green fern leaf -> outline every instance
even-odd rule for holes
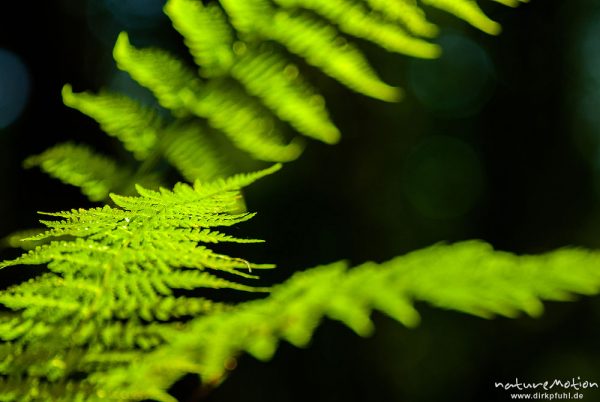
[[[13,401],[28,402],[43,401],[66,402],[92,402],[101,400],[90,385],[83,385],[74,381],[68,382],[49,383],[43,382],[33,382],[29,380],[13,378],[7,379],[0,378],[0,388],[2,392],[0,395],[0,401]]]
[[[485,15],[475,0],[422,0],[424,4],[432,6],[448,12],[467,22],[482,31],[492,35],[498,35],[501,31],[501,26],[497,23]],[[513,1],[510,5],[515,5]]]
[[[265,0],[252,0],[248,1],[232,0],[222,0],[222,4],[231,18],[232,24],[242,33],[253,33],[265,39],[270,39],[282,44],[290,51],[304,58],[310,64],[316,67],[354,90],[379,99],[395,101],[399,99],[400,94],[398,89],[389,86],[381,81],[360,52],[338,35],[336,29],[314,18],[302,13],[291,13],[283,9],[275,9]]]
[[[162,128],[162,122],[158,115],[152,110],[142,106],[131,98],[121,95],[106,92],[95,95],[88,93],[73,93],[71,85],[64,85],[62,93],[63,101],[66,105],[76,109],[97,121],[106,133],[119,139],[127,150],[133,153],[136,158],[142,160],[148,157],[158,140],[158,134]]]
[[[271,50],[250,50],[241,42],[233,43],[233,38],[224,16],[218,7],[205,7],[201,3],[188,0],[174,0],[167,3],[165,10],[173,22],[175,28],[183,35],[192,55],[210,53],[216,56],[219,51],[212,49],[212,47],[227,49],[227,68],[222,70],[220,76],[227,72],[241,83],[250,94],[258,97],[281,119],[288,122],[301,133],[329,143],[337,142],[339,135],[337,128],[332,124],[325,110],[321,96],[298,78],[298,68]],[[219,25],[214,33],[219,39],[213,38],[213,32],[205,30],[207,19]],[[204,56],[194,56],[199,66],[205,66]],[[237,98],[243,98],[244,94],[239,93]],[[209,14],[219,14],[211,19]],[[200,112],[201,116],[207,113]],[[218,103],[224,103],[223,99]]]
[[[23,163],[27,169],[38,165],[43,171],[67,184],[80,187],[83,194],[93,201],[105,200],[111,191],[119,190],[130,174],[127,170],[117,165],[113,160],[95,153],[87,146],[65,143],[53,147],[38,155],[27,158]]]
[[[39,244],[38,242],[29,240],[30,238],[40,234],[45,231],[42,229],[25,229],[14,232],[7,236],[3,238],[0,242],[0,248],[4,247],[13,248],[21,248],[25,250],[29,250],[34,248]]]
[[[281,43],[291,52],[303,57],[309,64],[313,65],[350,88],[356,91],[375,98],[388,101],[398,101],[401,95],[401,91],[384,83],[380,79],[359,50],[340,36],[334,28],[303,13],[290,13],[282,10],[277,12],[269,24],[261,28],[265,37]]]
[[[184,91],[191,91],[195,93],[200,91],[201,83],[194,73],[180,60],[164,51],[157,49],[147,49],[139,50],[130,44],[127,33],[121,33],[118,38],[113,51],[113,55],[119,68],[127,72],[136,81],[153,92],[161,106],[171,110],[177,116],[186,115],[186,109],[180,94]]]
[[[165,134],[162,142],[163,152],[165,157],[181,174],[188,182],[194,182],[195,180],[208,181],[230,174],[230,167],[223,156],[219,154],[218,149],[209,136],[208,130],[203,128],[201,125],[188,123],[184,124],[175,123],[165,129]]]
[[[231,72],[232,76],[239,80],[250,93],[262,99],[265,104],[276,113],[279,118],[290,123],[293,127],[303,134],[330,144],[338,142],[340,137],[339,131],[332,123],[324,106],[324,100],[315,90],[302,82],[299,76],[297,67],[272,51],[247,51],[232,68]]]
[[[529,1],[527,0],[494,0],[495,2],[511,7],[516,7],[521,3],[526,3]]]
[[[438,46],[410,34],[400,26],[377,16],[364,6],[348,0],[330,0],[326,2],[322,0],[275,0],[276,4],[285,8],[301,8],[311,10],[338,26],[341,31],[350,35],[370,41],[389,51],[401,53],[411,56],[425,58],[434,58],[439,56],[440,50]],[[390,6],[380,9],[387,10]]]
[[[415,2],[403,0],[363,0],[375,11],[392,21],[398,22],[414,35],[429,38],[436,36],[438,32],[437,26],[427,20],[424,12]]]
[[[60,238],[41,245],[13,260],[0,262],[0,268],[19,265],[47,265],[47,270],[42,275],[0,291],[0,304],[6,308],[0,315],[0,372],[7,389],[0,389],[0,400],[35,400],[36,395],[58,395],[51,400],[78,398],[86,400],[126,400],[119,391],[108,394],[103,390],[93,387],[86,377],[123,367],[140,358],[143,350],[152,350],[183,329],[191,317],[230,310],[235,307],[206,299],[199,292],[202,288],[229,289],[251,292],[266,292],[267,288],[251,286],[215,275],[223,272],[238,278],[256,278],[248,270],[273,267],[268,264],[253,264],[245,260],[216,253],[208,248],[208,244],[227,242],[255,243],[261,240],[239,238],[213,230],[217,226],[230,226],[251,218],[253,214],[235,212],[242,187],[281,168],[277,164],[269,169],[210,182],[196,181],[195,185],[180,184],[169,190],[152,191],[138,186],[139,197],[111,195],[118,207],[107,206],[45,214],[56,219],[43,221],[48,230],[27,239],[33,241]],[[38,390],[27,396],[13,394],[14,387],[23,385],[21,378],[27,378],[27,388]],[[183,290],[188,292],[185,296],[175,292]]]
[[[233,49],[234,36],[222,11],[215,3],[204,6],[201,2],[190,0],[170,0],[165,6],[165,12],[171,20],[175,29],[181,33],[197,65],[201,67],[202,76],[207,77],[221,76],[227,73],[234,62],[235,55]]]
[[[436,57],[440,49],[420,37],[431,38],[438,29],[427,20],[422,8],[415,1],[395,0],[274,0],[221,0],[220,5],[191,0],[169,0],[164,8],[174,26],[182,35],[203,76],[209,80],[204,81],[181,60],[160,49],[137,49],[130,44],[126,33],[120,34],[113,53],[118,66],[154,93],[159,103],[173,113],[176,127],[182,131],[180,140],[175,134],[163,135],[164,126],[155,113],[126,97],[108,93],[93,95],[88,93],[74,94],[68,85],[62,91],[65,103],[91,116],[111,135],[119,138],[142,164],[134,181],[157,182],[155,177],[146,176],[162,157],[170,162],[190,181],[196,178],[211,179],[228,172],[216,173],[217,167],[229,166],[214,156],[227,144],[221,143],[211,152],[212,142],[201,133],[194,137],[188,129],[190,121],[181,118],[195,115],[226,135],[232,144],[257,159],[275,162],[291,161],[300,155],[304,146],[298,139],[287,139],[279,119],[305,135],[331,144],[339,141],[340,133],[330,119],[321,96],[302,79],[298,69],[286,56],[265,42],[276,42],[351,89],[381,100],[398,101],[402,91],[383,82],[357,47],[347,42],[340,32],[373,42],[390,51],[421,57]],[[474,0],[424,0],[425,4],[447,11],[489,33],[499,33],[499,25],[485,15]],[[518,0],[495,0],[510,6],[517,6]],[[91,196],[96,200],[106,196],[105,190]],[[199,126],[197,132],[205,131],[201,122],[192,121]]]
[[[542,312],[541,300],[570,300],[573,293],[591,295],[600,292],[600,272],[597,268],[599,253],[576,249],[565,249],[538,256],[516,256],[509,253],[495,251],[486,243],[472,241],[449,245],[438,245],[403,256],[382,264],[367,263],[348,271],[346,263],[337,263],[308,270],[294,275],[291,279],[275,288],[267,299],[246,303],[242,308],[194,319],[186,329],[131,366],[96,376],[93,381],[100,387],[111,384],[127,394],[155,398],[159,401],[174,401],[165,391],[181,376],[188,373],[198,373],[206,384],[218,384],[226,373],[227,363],[243,350],[262,360],[271,359],[280,338],[299,346],[306,346],[323,316],[339,320],[363,337],[374,330],[369,317],[372,310],[379,310],[408,326],[418,325],[419,315],[412,305],[419,300],[439,307],[456,310],[488,318],[495,314],[513,317],[520,311],[536,316]]]
[[[249,97],[229,80],[213,80],[205,86],[200,96],[190,91],[183,94],[186,106],[191,112],[200,117],[206,118],[211,126],[224,132],[235,146],[247,152],[256,159],[274,162],[284,162],[296,159],[301,153],[303,149],[302,143],[297,140],[286,143],[280,129],[272,115],[265,110],[255,101]]]
[[[165,52],[158,49],[137,49],[130,44],[126,34],[121,33],[115,47],[115,57],[120,67],[126,71],[139,83],[153,91],[163,106],[174,110],[175,115],[184,115],[190,112],[207,120],[211,125],[227,134],[234,144],[259,159],[267,161],[288,161],[297,158],[302,149],[296,142],[285,144],[281,135],[276,128],[272,116],[259,108],[257,104],[244,93],[227,81],[214,80],[205,86],[177,59]]]

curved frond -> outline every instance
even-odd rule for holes
[[[264,24],[269,22],[273,15],[274,9],[268,0],[249,0],[245,1],[235,0],[218,0],[225,10],[231,22],[235,29],[243,34],[250,35],[257,31],[256,29]]]
[[[83,194],[93,201],[100,201],[106,199],[109,193],[119,189],[128,178],[131,173],[119,166],[111,159],[96,153],[86,146],[64,143],[53,147],[38,155],[27,158],[23,163],[26,168],[38,166],[51,176],[60,180],[64,183],[80,187]]]
[[[233,49],[234,35],[222,10],[214,3],[205,6],[202,2],[190,0],[169,0],[165,7],[165,12],[171,20],[175,29],[181,33],[196,63],[201,69],[202,75],[206,77],[220,76],[225,74],[233,64],[235,56]]]
[[[412,35],[399,25],[378,16],[365,6],[350,0],[275,0],[276,4],[286,8],[301,8],[311,10],[325,18],[335,25],[343,32],[349,35],[370,41],[389,51],[422,58],[434,58],[439,56],[440,50],[438,46]],[[393,1],[385,8],[380,6],[380,10],[386,11],[392,9]]]
[[[399,99],[400,91],[382,82],[359,50],[340,36],[335,28],[302,12],[290,12],[284,9],[276,9],[270,6],[266,0],[251,0],[247,1],[233,0],[226,0],[221,2],[229,15],[234,26],[241,32],[252,32],[264,38],[273,40],[283,45],[291,52],[303,57],[309,64],[313,65],[350,88],[365,94],[382,100],[395,101]]]
[[[232,143],[242,150],[247,152],[255,158],[260,160],[276,162],[284,162],[296,159],[302,151],[303,147],[299,141],[286,142],[273,116],[260,108],[259,104],[249,97],[239,88],[227,81],[213,80],[204,89],[202,93],[198,95],[190,91],[184,94],[184,101],[187,108],[197,116],[205,118],[211,126],[224,132]]]
[[[304,271],[275,288],[267,299],[246,303],[243,308],[194,319],[188,328],[131,366],[114,372],[106,372],[93,379],[97,385],[114,384],[121,390],[134,394],[142,392],[162,397],[158,401],[171,401],[165,390],[185,373],[198,373],[207,384],[219,383],[226,374],[227,363],[241,352],[246,352],[261,360],[270,360],[280,339],[298,346],[306,346],[322,317],[339,320],[362,336],[371,334],[373,326],[369,317],[372,310],[379,310],[409,327],[418,324],[419,316],[414,307],[414,302],[423,301],[441,307],[488,318],[496,314],[511,317],[521,312],[536,316],[542,312],[541,300],[570,300],[573,294],[597,294],[600,290],[600,271],[598,267],[599,253],[577,249],[565,249],[538,256],[516,256],[510,253],[494,251],[489,245],[475,240],[451,245],[436,245],[381,264],[366,263],[349,271],[346,263],[337,263]]]
[[[160,49],[144,49],[140,50],[131,45],[127,34],[123,32],[119,35],[113,51],[113,55],[119,68],[125,71],[141,85],[151,90],[161,105],[170,110],[177,116],[185,115],[185,108],[180,95],[183,91],[199,92],[201,85],[200,81],[196,76],[181,60]]]
[[[437,26],[427,20],[425,13],[417,4],[416,1],[396,0],[362,0],[364,4],[366,2],[374,11],[379,13],[389,20],[397,22],[406,28],[412,34],[423,37],[430,38],[434,37],[439,31]]]
[[[239,80],[250,93],[262,99],[265,104],[276,113],[279,118],[290,123],[298,131],[308,136],[330,144],[338,142],[340,137],[339,131],[331,121],[325,108],[323,98],[312,88],[302,81],[297,67],[273,51],[247,51],[240,58],[231,71],[232,76]]]
[[[291,53],[353,90],[381,100],[398,101],[403,91],[382,81],[358,47],[349,42],[343,34],[369,41],[390,51],[412,56],[430,58],[439,55],[439,47],[427,40],[437,33],[437,27],[428,21],[424,10],[416,1],[394,0],[223,0],[204,3],[199,0],[168,0],[164,8],[176,30],[180,32],[204,79],[182,60],[163,50],[155,48],[138,49],[130,43],[126,32],[119,35],[113,53],[117,65],[141,85],[151,90],[160,104],[172,112],[175,127],[197,125],[200,132],[203,123],[189,117],[196,116],[227,136],[230,142],[218,142],[218,148],[234,145],[256,159],[273,162],[284,162],[296,159],[303,150],[303,142],[287,136],[285,123],[306,136],[331,144],[339,141],[340,133],[329,117],[322,96],[304,80],[296,62],[291,61],[286,52]],[[67,84],[62,91],[65,103],[91,116],[111,135],[119,138],[142,164],[135,179],[139,181],[161,160],[169,160],[188,180],[217,178],[216,168],[222,164],[211,150],[213,143],[201,134],[195,137],[182,128],[181,139],[171,134],[163,136],[164,125],[153,111],[124,96],[103,92],[97,95],[86,93],[75,94]],[[488,33],[497,34],[501,27],[485,15],[474,0],[423,0],[423,4],[447,11]],[[495,0],[509,6],[517,5],[519,0]]]
[[[465,21],[484,32],[493,35],[498,35],[501,31],[501,26],[496,22],[487,17],[475,0],[422,0],[423,3],[440,9],[452,14]],[[517,5],[512,2],[511,1],[511,5]]]
[[[6,236],[0,240],[0,248],[4,247],[17,248],[21,248],[25,250],[29,250],[34,248],[40,244],[35,241],[31,241],[30,238],[44,232],[44,229],[24,229],[12,233]]]
[[[137,159],[144,159],[148,156],[158,140],[158,133],[162,127],[162,121],[155,111],[140,104],[127,96],[106,92],[95,95],[90,93],[74,93],[70,85],[65,85],[62,91],[63,103],[91,117],[99,123],[101,127],[106,133],[119,139],[127,150],[133,153]]]
[[[193,182],[198,179],[202,181],[209,181],[230,174],[230,167],[209,137],[207,130],[198,124],[180,124],[174,123],[165,129],[165,137],[162,144],[164,156],[181,174],[188,182]]]
[[[292,13],[280,9],[266,27],[261,28],[262,32],[266,37],[282,44],[291,52],[303,57],[307,63],[313,65],[350,88],[356,91],[375,98],[388,101],[398,101],[401,95],[401,91],[384,83],[378,76],[360,51],[338,34],[335,28],[300,12]]]

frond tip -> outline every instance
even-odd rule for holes
[[[134,100],[126,96],[107,92],[102,92],[96,95],[89,93],[73,93],[71,85],[65,85],[62,90],[63,104],[78,110],[96,120],[104,131],[122,141],[126,149],[134,154],[137,159],[145,159],[149,154],[158,141],[158,134],[162,127],[162,121],[154,110],[143,106]]]
[[[241,188],[279,169],[279,164],[267,169],[212,182],[196,181],[193,186],[181,183],[170,190],[155,191],[137,186],[139,197],[111,195],[116,205],[43,214],[52,218],[42,221],[47,230],[29,236],[27,241],[42,243],[14,260],[0,262],[0,268],[22,265],[46,265],[47,269],[39,276],[0,291],[0,304],[5,309],[0,316],[0,375],[4,384],[28,384],[26,388],[60,392],[77,389],[88,390],[96,396],[78,400],[138,400],[110,387],[96,387],[89,380],[104,371],[126,366],[146,351],[153,349],[184,328],[192,317],[234,309],[234,305],[208,300],[203,289],[228,289],[247,292],[269,292],[269,288],[241,283],[246,279],[257,278],[251,270],[274,268],[272,264],[254,264],[244,259],[215,252],[208,247],[216,243],[256,243],[262,240],[236,237],[217,231],[216,227],[227,227],[249,220],[254,214],[237,212]],[[21,401],[11,391],[0,389],[0,400]],[[67,390],[55,385],[70,383]]]
[[[120,166],[110,158],[96,153],[87,146],[67,143],[54,146],[41,154],[29,157],[24,162],[24,167],[29,168],[38,166],[51,176],[60,180],[65,183],[81,188],[82,193],[86,195],[91,201],[100,201],[106,199],[110,191],[118,191],[131,174],[127,169]]]

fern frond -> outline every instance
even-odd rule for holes
[[[190,0],[170,0],[165,6],[164,10],[171,20],[175,29],[181,33],[197,65],[200,66],[202,75],[206,77],[222,76],[227,73],[234,62],[235,55],[233,49],[234,35],[222,10],[214,3],[204,6],[202,2]]]
[[[440,50],[438,46],[410,34],[399,25],[381,18],[364,6],[353,1],[345,0],[331,0],[327,1],[319,0],[275,0],[275,3],[284,8],[301,8],[313,11],[327,19],[333,24],[337,25],[341,31],[347,34],[370,41],[389,51],[405,54],[411,56],[423,58],[434,58],[439,56]],[[379,9],[388,10],[389,7]]]
[[[0,378],[0,401],[5,402],[27,402],[44,401],[67,402],[92,402],[101,400],[101,399],[91,385],[85,385],[75,381],[63,382],[53,382],[33,381],[21,378]]]
[[[502,4],[506,6],[512,7],[516,7],[521,3],[526,3],[529,1],[527,0],[492,0],[498,3]]]
[[[101,127],[106,133],[119,139],[127,150],[133,153],[136,158],[142,160],[147,157],[158,141],[158,133],[162,127],[162,121],[155,111],[142,105],[130,98],[125,96],[107,92],[102,92],[97,95],[89,93],[74,93],[70,85],[65,85],[62,91],[63,103],[91,117],[99,123]]]
[[[414,1],[398,0],[363,0],[376,12],[377,12],[389,20],[398,22],[414,35],[429,38],[434,37],[439,31],[436,25],[428,21],[423,10]]]
[[[259,108],[258,104],[229,82],[214,80],[203,86],[198,78],[194,77],[192,72],[178,60],[164,51],[157,49],[137,49],[129,43],[127,35],[123,33],[119,37],[115,49],[115,57],[119,66],[130,74],[135,80],[152,91],[164,107],[172,109],[176,115],[194,114],[207,120],[211,126],[221,130],[241,149],[247,151],[255,157],[267,161],[288,161],[297,158],[302,148],[296,143],[285,144],[275,125],[273,117]]]
[[[338,142],[340,137],[339,130],[333,125],[324,106],[324,100],[316,91],[301,80],[298,68],[273,51],[265,50],[261,51],[246,51],[231,70],[231,75],[241,82],[250,93],[262,99],[266,106],[275,112],[279,118],[290,123],[297,130],[303,134],[330,144]]]
[[[302,57],[309,63],[353,90],[378,99],[389,101],[398,101],[401,95],[401,91],[384,83],[378,76],[360,51],[337,33],[336,29],[304,13],[299,12],[291,13],[280,9],[266,26],[260,28],[264,36],[285,46],[289,51]]]
[[[399,90],[382,82],[359,50],[346,42],[346,40],[339,36],[336,29],[304,13],[299,12],[291,13],[284,9],[274,9],[266,0],[251,0],[247,1],[231,0],[220,1],[231,18],[232,23],[241,33],[253,33],[267,39],[273,40],[283,45],[290,51],[302,57],[309,63],[354,90],[379,99],[395,101],[399,99]]]
[[[475,0],[422,0],[423,3],[445,11],[465,21],[484,32],[495,36],[501,32],[501,26],[496,22],[487,17]],[[513,7],[515,2],[510,2]]]
[[[296,140],[286,143],[284,138],[272,115],[265,110],[232,82],[225,80],[213,80],[204,87],[202,92],[198,94],[188,91],[182,94],[186,106],[193,114],[206,119],[211,126],[222,131],[238,148],[247,152],[254,157],[260,160],[276,162],[284,162],[296,159],[303,150],[302,144]]]
[[[48,383],[67,383],[73,379],[84,378],[80,385],[87,387],[86,376],[108,370],[115,370],[141,357],[141,351],[155,348],[183,329],[192,316],[229,310],[235,307],[202,297],[202,288],[229,289],[251,292],[265,292],[269,289],[241,284],[239,278],[255,278],[248,270],[274,267],[268,264],[256,264],[212,251],[206,245],[224,242],[255,243],[261,240],[237,238],[211,229],[216,226],[228,226],[248,220],[253,214],[233,213],[238,203],[241,188],[280,168],[276,165],[266,170],[211,182],[196,181],[195,185],[180,184],[169,190],[152,191],[138,186],[139,197],[113,196],[116,205],[46,214],[56,219],[42,221],[48,230],[29,238],[31,242],[60,238],[41,245],[13,260],[1,262],[0,268],[19,265],[47,265],[45,273],[27,281],[0,291],[0,303],[7,311],[0,312],[0,372],[11,382],[26,376],[32,387]],[[102,390],[94,389],[95,398],[115,400],[114,394],[102,396]],[[15,400],[14,395],[0,390],[0,399]],[[218,277],[218,272],[233,275],[237,280]]]
[[[38,166],[51,176],[60,180],[64,183],[80,187],[83,194],[93,201],[100,201],[107,198],[108,194],[119,189],[131,174],[127,170],[119,166],[112,160],[107,157],[97,154],[87,146],[65,143],[53,147],[38,155],[27,158],[23,163],[26,168]]]
[[[200,81],[194,73],[179,59],[160,49],[146,49],[140,50],[131,45],[127,34],[122,31],[118,38],[113,51],[113,55],[118,67],[127,73],[140,84],[153,92],[161,106],[171,110],[177,116],[186,115],[186,109],[180,95],[184,91],[199,92],[201,85]]]
[[[590,295],[600,292],[599,253],[577,249],[565,249],[538,256],[516,256],[510,253],[495,251],[487,244],[475,240],[451,245],[438,245],[403,256],[382,264],[367,263],[348,271],[346,263],[337,263],[308,270],[294,275],[291,279],[275,288],[267,299],[247,303],[241,308],[195,319],[186,329],[131,366],[100,374],[93,379],[99,387],[114,386],[133,394],[146,392],[161,401],[172,401],[164,391],[181,376],[188,373],[198,373],[206,384],[219,383],[226,373],[227,362],[241,352],[247,352],[264,361],[271,358],[281,338],[298,346],[306,346],[323,316],[339,320],[362,336],[370,334],[373,328],[369,317],[372,310],[379,310],[409,327],[418,324],[419,316],[413,305],[416,301],[424,301],[439,307],[456,310],[488,318],[496,314],[513,317],[520,311],[537,317],[542,311],[541,300],[570,300],[574,293]]]
[[[219,154],[217,147],[211,140],[207,129],[198,124],[181,124],[175,123],[165,129],[165,135],[162,142],[163,154],[170,164],[174,166],[188,182],[194,182],[195,180],[208,181],[231,174],[230,167],[223,156]]]
[[[118,66],[155,95],[160,105],[170,110],[175,118],[174,126],[182,129],[181,138],[171,135],[164,139],[164,125],[153,111],[124,96],[102,92],[97,95],[86,93],[74,94],[68,85],[62,90],[65,103],[91,116],[111,135],[119,138],[138,160],[144,161],[140,171],[145,172],[162,158],[168,159],[189,181],[196,178],[211,179],[227,172],[215,173],[217,168],[223,168],[202,133],[195,137],[182,127],[191,125],[182,117],[197,116],[227,136],[232,144],[257,159],[274,162],[285,162],[298,158],[304,145],[296,139],[289,140],[284,134],[279,119],[305,135],[332,144],[339,140],[340,134],[328,115],[322,97],[301,77],[298,67],[267,41],[276,42],[349,88],[369,96],[388,101],[399,101],[402,91],[382,81],[359,49],[344,38],[340,32],[375,43],[390,51],[425,58],[437,57],[439,48],[425,39],[435,35],[436,29],[426,18],[424,11],[415,1],[397,0],[223,0],[205,5],[199,0],[169,0],[164,8],[174,26],[182,35],[205,81],[181,60],[165,51],[154,48],[138,49],[131,44],[126,33],[119,34],[113,53]],[[485,15],[474,0],[424,0],[423,3],[449,12],[488,33],[498,34],[500,26]],[[106,189],[92,193],[92,200],[102,199],[107,193]],[[515,6],[518,0],[495,0],[508,5]],[[139,183],[145,177],[137,174],[135,178]],[[202,130],[202,123],[196,122],[198,131]]]
[[[266,176],[274,173],[281,169],[281,164],[274,164],[272,167],[258,171],[249,173],[241,173],[225,179],[219,179],[212,182],[205,183],[197,180],[194,184],[194,190],[198,193],[206,196],[213,195],[220,192],[226,192],[235,191],[247,186]]]
[[[223,7],[228,15],[233,26],[241,33],[247,35],[252,35],[256,30],[256,26],[260,27],[264,23],[269,23],[269,20],[273,17],[274,9],[268,0],[250,0],[246,1],[234,0],[219,0],[219,2]]]
[[[221,10],[214,5],[204,6],[199,2],[187,0],[174,0],[167,3],[165,10],[173,22],[175,28],[183,35],[192,55],[197,55],[199,50],[216,56],[221,46],[227,51],[229,63],[220,75],[227,73],[239,81],[250,94],[257,97],[281,119],[289,123],[301,133],[328,143],[335,143],[339,138],[339,132],[330,120],[325,109],[322,97],[300,79],[297,67],[271,50],[263,49],[249,49],[241,42],[236,42],[234,47],[232,33]],[[233,93],[218,85],[215,91],[232,99],[242,99],[246,96],[242,93]],[[207,31],[199,22],[207,22],[207,18],[219,25],[215,33]],[[248,126],[247,118],[234,111],[233,120],[242,122],[243,126]],[[199,114],[210,119],[215,112],[202,111],[203,107],[198,107]],[[227,100],[222,97],[217,103],[228,109]],[[194,58],[199,66],[204,66],[202,55]],[[218,45],[212,42],[213,35],[219,35]],[[250,137],[243,129],[240,138]],[[261,113],[257,111],[251,117],[253,121]],[[218,13],[215,17],[209,19],[209,13]],[[224,129],[227,133],[236,132],[231,129]],[[212,45],[217,46],[217,51],[208,47]],[[230,81],[225,84],[231,85]]]
[[[0,242],[0,248],[4,247],[17,248],[21,248],[25,250],[29,250],[34,248],[40,244],[35,241],[31,241],[30,237],[31,238],[45,231],[42,229],[25,229],[14,232],[7,236],[3,238]]]

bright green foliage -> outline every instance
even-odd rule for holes
[[[231,70],[231,74],[244,85],[249,93],[260,98],[280,119],[289,123],[296,129],[307,136],[332,144],[339,141],[340,133],[331,121],[324,107],[324,100],[314,89],[302,81],[297,67],[289,62],[279,54],[269,50],[247,50],[241,55],[238,62]]]
[[[184,36],[185,42],[201,71],[201,75],[205,77],[220,76],[224,75],[234,63],[235,55],[233,48],[234,35],[221,8],[215,3],[205,6],[200,2],[184,0],[182,1],[169,1],[165,7],[165,11],[172,21],[175,28]]]
[[[69,85],[63,88],[63,102],[95,119],[108,134],[119,139],[141,164],[133,169],[137,182],[166,160],[188,180],[210,180],[238,170],[243,163],[230,159],[232,145],[255,159],[272,162],[285,162],[298,158],[304,147],[303,142],[289,134],[291,128],[306,136],[331,144],[337,143],[342,136],[328,114],[323,96],[302,76],[301,69],[289,58],[291,53],[353,90],[381,100],[398,101],[403,91],[382,81],[358,47],[349,42],[344,34],[372,42],[389,51],[416,57],[431,58],[439,56],[440,48],[429,41],[438,31],[436,26],[428,21],[422,5],[413,0],[230,0],[206,2],[198,0],[168,0],[164,11],[183,38],[199,70],[166,51],[156,48],[138,48],[131,44],[126,33],[120,34],[113,51],[117,66],[154,94],[159,104],[171,112],[172,119],[161,119],[156,111],[122,95],[106,92],[97,94],[73,93]],[[497,34],[501,27],[485,15],[474,0],[422,0],[422,4],[447,11],[488,33]],[[64,169],[70,163],[64,163],[61,177],[83,174],[94,177],[94,173],[78,171],[70,173]],[[92,193],[93,200],[102,200],[113,187]],[[215,141],[212,137],[220,132],[226,135],[227,141]],[[518,0],[500,0],[504,5],[515,6]],[[132,192],[131,181],[122,190]]]
[[[45,151],[41,154],[29,157],[24,162],[24,167],[29,168],[37,166],[52,177],[56,178],[66,184],[79,187],[82,193],[92,201],[105,201],[111,192],[131,193],[134,189],[133,185],[137,183],[153,188],[160,186],[160,180],[152,173],[140,171],[134,173],[129,167],[120,165],[111,158],[97,153],[87,146],[69,143],[63,143],[55,146]]]
[[[66,143],[55,146],[36,156],[32,156],[25,160],[24,164],[27,168],[38,166],[47,173],[67,184],[80,187],[83,193],[92,201],[99,201],[104,199],[108,196],[109,192],[118,190],[131,173],[109,158],[96,153],[86,146]]]
[[[386,19],[399,23],[402,26],[409,32],[416,36],[427,38],[433,38],[438,32],[437,26],[427,20],[425,13],[421,8],[417,6],[416,1],[396,0],[363,0],[372,10],[381,15],[384,15]]]
[[[25,230],[20,230],[9,235],[0,240],[0,248],[10,247],[11,248],[21,248],[25,250],[29,250],[33,249],[39,245],[39,241],[24,240],[41,233],[45,230],[41,229],[23,229]]]
[[[200,91],[201,84],[199,79],[189,67],[181,60],[160,49],[149,49],[139,50],[132,46],[126,33],[122,33],[118,38],[113,51],[113,55],[119,68],[129,73],[131,77],[153,92],[161,106],[171,110],[175,116],[186,115],[184,102],[181,95],[184,91],[195,93]]]
[[[101,127],[106,133],[119,139],[127,150],[133,153],[136,158],[142,160],[148,157],[158,140],[158,134],[161,130],[163,123],[154,110],[140,105],[135,101],[125,96],[106,92],[96,95],[89,93],[73,93],[71,85],[65,85],[62,92],[63,101],[66,105],[76,109],[100,122]]]
[[[209,300],[202,295],[202,288],[263,292],[270,290],[243,283],[255,277],[252,270],[272,267],[213,252],[207,245],[224,242],[253,243],[260,240],[239,238],[214,230],[249,220],[254,215],[239,210],[240,189],[280,168],[279,164],[268,169],[211,182],[179,183],[171,190],[152,191],[137,185],[138,196],[110,195],[115,205],[45,214],[56,219],[41,221],[47,228],[25,239],[42,244],[13,260],[0,263],[0,268],[23,265],[45,265],[48,269],[32,279],[0,291],[0,303],[6,308],[0,315],[0,401],[62,400],[67,401],[175,401],[166,390],[186,373],[198,374],[206,385],[217,385],[223,380],[237,355],[246,351],[262,361],[272,358],[280,339],[304,347],[323,318],[339,320],[363,337],[374,331],[369,315],[375,309],[412,328],[420,322],[414,303],[422,302],[487,318],[497,314],[514,318],[520,311],[536,317],[542,310],[541,300],[571,300],[573,294],[593,295],[600,291],[599,253],[578,249],[565,249],[538,256],[521,256],[495,251],[487,244],[477,241],[433,246],[381,264],[366,263],[350,270],[344,261],[303,271],[272,290],[271,295],[264,299],[231,305]]]
[[[126,34],[121,34],[115,47],[114,53],[119,67],[126,71],[137,81],[151,90],[163,106],[173,110],[174,115],[183,115],[192,113],[207,120],[210,125],[223,131],[240,148],[250,153],[256,158],[269,161],[288,161],[296,158],[302,150],[295,143],[285,144],[271,116],[265,113],[259,104],[229,82],[215,80],[204,86],[177,58],[160,49],[137,49],[130,44]]]
[[[419,323],[419,315],[413,305],[418,301],[487,318],[497,315],[515,317],[520,311],[536,317],[542,310],[541,300],[571,300],[574,293],[590,295],[600,292],[599,253],[577,249],[565,249],[538,256],[516,256],[509,253],[495,251],[488,245],[477,240],[450,245],[436,245],[381,264],[367,263],[349,270],[346,263],[341,262],[308,270],[294,275],[291,279],[273,289],[267,299],[242,304],[235,310],[225,311],[193,319],[184,330],[175,334],[162,345],[131,365],[96,374],[90,380],[110,395],[111,389],[132,400],[147,398],[168,402],[176,401],[164,391],[185,373],[198,373],[205,384],[218,384],[225,376],[232,360],[241,352],[247,352],[261,360],[270,360],[280,339],[301,347],[306,346],[322,318],[326,317],[340,321],[362,336],[369,335],[374,328],[369,317],[373,309],[382,312],[410,327]]]
[[[287,142],[279,124],[262,106],[230,81],[222,80],[213,80],[204,89],[204,96],[200,97],[190,91],[185,94],[186,104],[192,112],[198,116],[205,117],[211,126],[224,132],[235,146],[247,152],[256,159],[267,161],[284,162],[296,159],[302,151],[302,145],[297,141]]]
[[[238,211],[240,188],[278,169],[277,165],[265,170],[212,182],[176,185],[173,190],[154,191],[138,187],[139,197],[112,196],[116,206],[44,214],[60,219],[41,221],[48,229],[31,237],[27,241],[51,240],[13,260],[0,263],[0,268],[21,265],[47,265],[47,270],[39,276],[0,292],[0,303],[7,309],[0,314],[0,373],[3,377],[0,389],[0,400],[29,401],[46,394],[46,400],[78,400],[67,393],[80,394],[80,400],[93,400],[103,392],[75,379],[126,365],[182,330],[190,317],[227,310],[234,307],[202,298],[201,288],[225,288],[253,292],[266,290],[216,276],[220,272],[242,279],[255,277],[249,271],[273,266],[255,264],[211,251],[207,244],[225,242],[254,243],[260,240],[238,238],[216,231],[215,227],[231,226],[251,218],[253,214]]]
[[[500,25],[485,16],[475,0],[422,0],[424,4],[430,5],[437,8],[447,11],[466,21],[477,28],[489,34],[496,35],[500,33],[501,29]]]
[[[440,50],[436,45],[412,35],[402,26],[385,18],[386,8],[378,8],[384,15],[378,15],[369,11],[367,5],[348,0],[332,0],[327,2],[320,0],[275,0],[276,4],[286,8],[301,8],[312,10],[339,27],[340,31],[350,35],[371,41],[390,51],[425,58],[438,57]],[[395,1],[390,1],[388,7],[392,7]]]
[[[183,124],[175,123],[164,132],[163,143],[163,152],[165,157],[181,174],[188,182],[193,182],[197,180],[204,181],[208,181],[215,178],[230,174],[225,158],[218,153],[216,145],[211,139],[209,135],[209,130],[197,124]]]

